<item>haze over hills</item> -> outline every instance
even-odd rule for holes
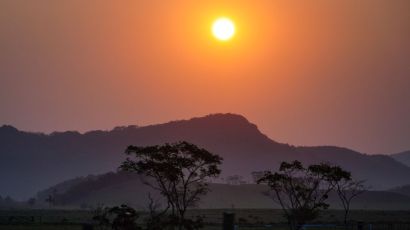
[[[97,176],[78,178],[61,183],[38,193],[37,200],[45,205],[44,201],[51,193],[55,197],[57,207],[64,208],[95,207],[102,204],[110,206],[121,204],[128,204],[139,209],[147,209],[149,201],[147,198],[149,193],[156,202],[164,204],[158,191],[151,189],[142,182],[142,176],[134,173],[119,172],[117,173],[109,173]],[[280,208],[279,204],[275,203],[266,193],[268,189],[265,185],[247,184],[237,185],[210,183],[210,192],[204,196],[198,206],[199,208],[210,209],[220,208],[224,209],[233,207],[250,209],[261,208]],[[367,191],[352,201],[352,209],[403,210],[410,210],[410,195],[393,190],[391,191]],[[329,199],[330,209],[342,209],[340,201],[336,194],[331,193]]]
[[[394,188],[389,190],[389,191],[404,195],[409,196],[410,198],[410,185],[405,185],[403,186],[396,187]]]
[[[403,152],[389,155],[398,161],[401,162],[410,167],[410,151],[407,151]]]
[[[305,163],[309,163],[326,161],[337,164],[350,171],[359,179],[364,179],[375,189],[385,189],[402,185],[410,184],[410,168],[388,156],[382,155],[366,155],[344,148],[328,146],[312,147],[297,147],[273,141],[259,131],[256,126],[242,116],[233,114],[216,114],[203,117],[171,122],[163,124],[140,127],[135,126],[119,127],[109,131],[93,131],[82,134],[75,132],[57,132],[49,135],[38,133],[31,133],[20,131],[10,126],[4,126],[0,128],[0,166],[2,170],[0,178],[3,183],[0,189],[0,195],[10,195],[19,199],[24,199],[34,195],[37,191],[71,178],[93,174],[99,174],[116,170],[120,163],[126,157],[123,153],[127,145],[151,145],[184,140],[191,142],[222,156],[224,159],[222,176],[238,174],[248,178],[252,171],[271,169],[276,169],[280,162],[297,159]]]

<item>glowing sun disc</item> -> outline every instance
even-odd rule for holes
[[[212,28],[212,32],[213,34],[217,39],[222,41],[226,41],[232,38],[235,33],[235,26],[232,20],[231,20],[227,18],[219,18],[213,23]]]

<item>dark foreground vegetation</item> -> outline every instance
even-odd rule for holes
[[[90,226],[94,229],[105,229],[98,226],[98,222],[93,219],[95,211],[73,210],[10,210],[6,211],[0,211],[0,229],[15,230],[41,229],[48,230],[82,230],[86,226]],[[283,216],[282,210],[256,209],[215,209],[213,210],[197,209],[187,211],[187,217],[193,217],[202,216],[203,222],[204,230],[222,229],[223,217],[223,213],[235,213],[235,219],[234,223],[238,229],[276,229],[274,230],[288,229],[288,225],[286,220]],[[390,230],[394,229],[399,230],[410,229],[410,211],[388,211],[366,210],[351,210],[351,221],[348,226],[349,229],[357,229],[359,222],[363,222],[364,230],[369,230],[370,223],[373,230]],[[320,213],[318,218],[309,224],[307,229],[339,229],[343,224],[343,218],[344,214],[342,210],[327,210]],[[147,212],[138,212],[139,218],[139,223],[149,215]]]

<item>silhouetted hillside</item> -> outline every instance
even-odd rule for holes
[[[0,177],[2,184],[0,188],[0,195],[11,195],[17,198],[27,198],[40,190],[68,179],[91,174],[99,174],[116,170],[120,163],[126,157],[123,153],[127,145],[150,145],[185,140],[198,145],[224,157],[223,176],[238,174],[248,178],[252,171],[276,168],[281,161],[297,159],[307,163],[323,161],[333,162],[353,172],[356,177],[367,180],[374,188],[384,189],[406,184],[410,184],[410,169],[402,164],[387,156],[368,156],[348,149],[336,147],[295,147],[273,141],[259,131],[255,125],[247,121],[243,116],[231,114],[216,114],[198,118],[142,127],[133,126],[116,128],[110,131],[93,131],[82,134],[75,132],[56,132],[49,135],[24,132],[9,126],[0,127],[0,166],[2,170]]]
[[[95,207],[102,204],[110,206],[125,203],[133,206],[139,209],[147,209],[148,205],[148,192],[157,200],[161,201],[160,197],[157,192],[142,183],[138,174],[123,173],[110,173],[90,178],[85,178],[80,182],[63,192],[57,193],[57,207],[64,208],[73,208],[82,206],[87,207]],[[271,198],[265,195],[268,190],[267,186],[251,184],[238,185],[216,184],[210,184],[211,191],[204,197],[200,203],[199,208],[209,208],[213,209],[220,208],[281,208]],[[387,191],[369,191],[361,195],[352,202],[352,209],[359,209],[396,210],[410,210],[410,197],[405,195]],[[334,194],[330,194],[329,202],[332,209],[342,209],[339,198]],[[40,193],[38,200],[41,200],[53,191],[58,189],[62,185],[60,184]]]
[[[405,186],[400,186],[389,190],[389,191],[404,195],[409,196],[410,198],[410,185],[403,185]]]
[[[404,152],[393,154],[390,156],[392,157],[398,161],[410,167],[410,151],[406,151]]]

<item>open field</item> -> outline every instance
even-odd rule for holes
[[[82,225],[47,225],[43,224],[33,225],[29,225],[25,224],[27,225],[0,225],[0,230],[81,230],[83,229]]]
[[[2,210],[0,213],[0,229],[15,230],[37,229],[46,230],[72,230],[83,229],[82,223],[92,223],[93,211],[74,210]],[[286,222],[282,215],[281,210],[259,209],[200,209],[189,211],[188,216],[194,217],[199,215],[203,218],[206,225],[205,230],[221,229],[223,212],[228,212],[235,213],[235,221],[240,230],[272,229],[279,230],[286,229]],[[410,211],[381,211],[359,210],[352,210],[351,217],[352,222],[363,221],[368,226],[372,223],[372,229],[393,229],[391,224],[395,224],[394,229],[398,230],[405,229],[410,229]],[[322,213],[321,215],[313,224],[331,224],[340,225],[343,215],[342,210],[329,210]],[[338,228],[331,225],[326,226],[312,227],[308,229],[334,229]],[[141,212],[141,220],[145,214]]]
[[[88,223],[92,220],[93,213],[92,211],[80,210],[0,210],[0,224],[11,223],[29,223],[58,224],[75,224]],[[236,218],[236,222],[241,223],[277,224],[286,222],[282,215],[282,211],[277,209],[194,209],[189,211],[187,215],[192,217],[201,216],[204,220],[205,223],[216,224],[222,223],[223,212],[227,212],[234,213]],[[376,222],[410,222],[410,211],[394,211],[372,210],[352,210],[350,216],[351,221]],[[336,223],[341,221],[343,217],[343,212],[340,210],[328,210],[321,213],[320,217],[314,222],[323,223]],[[144,213],[141,211],[141,218],[143,218]]]

